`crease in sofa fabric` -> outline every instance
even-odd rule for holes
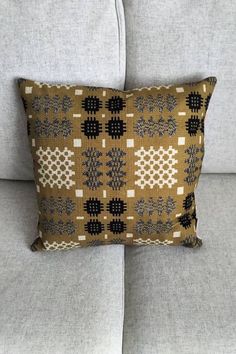
[[[120,76],[123,81],[123,89],[125,84],[126,70],[126,35],[125,18],[123,2],[122,0],[115,0],[115,5],[117,17],[118,32],[119,40],[119,66]]]

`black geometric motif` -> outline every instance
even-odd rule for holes
[[[137,213],[139,216],[143,216],[145,211],[145,202],[144,198],[142,198],[135,203],[135,208],[134,208]]]
[[[72,127],[72,122],[64,117],[59,124],[59,130],[62,136],[65,138],[71,134],[73,129],[72,130],[73,125]],[[54,133],[54,136],[56,136],[56,133]]]
[[[135,226],[135,230],[137,234],[154,234],[169,233],[171,230],[173,226],[173,224],[171,220],[167,220],[166,222],[158,221],[156,223],[151,220],[144,222],[143,220],[139,220],[136,224]]]
[[[106,166],[110,167],[110,170],[105,174],[110,177],[110,181],[107,182],[107,185],[111,187],[114,190],[118,190],[126,184],[126,183],[123,178],[126,174],[122,169],[126,164],[123,160],[123,158],[126,154],[124,151],[119,148],[113,148],[105,155],[111,158],[110,159],[106,164]]]
[[[162,113],[165,107],[165,103],[164,96],[160,94],[159,93],[156,97],[155,101],[157,109],[158,109],[160,113]]]
[[[40,204],[40,209],[44,212],[50,212],[51,214],[56,213],[61,214],[65,213],[68,215],[70,215],[75,209],[75,202],[73,202],[73,200],[67,197],[68,198],[57,197],[59,198],[53,197],[52,196],[48,198],[42,198]]]
[[[171,112],[177,105],[177,100],[175,96],[168,94],[166,98],[166,107],[169,112]]]
[[[211,97],[213,95],[210,94],[206,97],[205,102],[205,110],[207,111]]]
[[[185,151],[186,154],[188,154],[188,158],[184,160],[186,161],[184,162],[188,164],[188,166],[184,171],[187,175],[184,180],[190,185],[196,181],[198,177],[199,176],[195,174],[200,170],[201,166],[198,166],[199,161],[200,159],[198,156],[198,154],[200,150],[196,145],[190,145]]]
[[[160,137],[166,134],[170,136],[172,136],[176,133],[177,125],[175,118],[171,117],[170,115],[166,121],[162,116],[158,119],[151,117],[146,120],[142,117],[139,118],[136,122],[134,126],[134,130],[136,134],[142,137],[146,135],[150,137],[155,137],[153,136],[158,135]]]
[[[55,221],[52,219],[46,220],[48,219],[44,219],[40,221],[40,225],[43,231],[46,232],[53,234],[59,234],[61,235],[66,233],[66,234],[70,235],[74,233],[76,229],[75,224],[71,221],[64,222],[63,220]]]
[[[148,95],[146,98],[145,103],[146,107],[149,112],[153,112],[156,108],[155,107],[155,103],[154,99],[152,95]]]
[[[69,111],[72,107],[73,106],[73,102],[71,98],[69,96],[65,95],[62,99],[57,95],[54,96],[50,98],[48,95],[44,95],[46,96],[35,96],[33,99],[32,104],[32,108],[34,112],[39,113],[43,111],[44,113],[48,113],[50,109],[55,114],[57,114],[60,110],[65,113]]]
[[[32,101],[32,108],[34,112],[39,113],[41,110],[41,100],[44,99],[38,96],[35,96]]]
[[[92,113],[96,114],[102,107],[102,101],[100,101],[98,97],[94,96],[87,96],[82,102],[82,108],[88,113]]]
[[[181,244],[185,247],[192,248],[197,248],[202,246],[202,240],[195,236],[191,235],[189,236],[185,239],[182,242],[181,240]]]
[[[57,95],[56,95],[52,97],[51,100],[50,104],[51,108],[54,113],[58,113],[61,109],[62,106],[61,103],[60,97]]]
[[[164,200],[163,197],[160,196],[159,198],[158,196],[156,208],[158,216],[161,216],[164,210],[165,206]]]
[[[35,121],[35,135],[41,137],[56,137],[61,135],[65,138],[72,134],[72,122],[64,117],[62,120],[57,119],[57,118],[50,122],[48,118],[41,120],[37,118]]]
[[[168,94],[166,97],[160,94],[156,95],[157,96],[148,95],[145,99],[144,96],[139,96],[135,99],[134,104],[135,108],[136,107],[137,111],[142,112],[146,109],[149,112],[153,112],[157,110],[161,113],[162,113],[165,108],[170,112],[174,110],[177,105],[177,100],[175,96]]]
[[[135,108],[136,106],[137,111],[142,112],[144,111],[145,107],[145,100],[143,96],[139,96],[135,99],[134,104]]]
[[[69,96],[65,95],[64,97],[63,95],[62,102],[62,111],[65,113],[69,111],[72,107],[73,106],[73,102],[71,98]]]
[[[185,229],[190,228],[191,224],[191,217],[189,213],[187,213],[182,215],[178,218],[180,225],[181,223],[181,227],[182,225]]]
[[[196,136],[198,130],[200,126],[200,120],[197,115],[192,115],[185,124],[186,125],[186,129],[190,136]]]
[[[125,123],[118,117],[117,119],[116,117],[114,118],[112,117],[106,124],[106,131],[112,138],[113,139],[120,139],[121,135],[122,137],[125,131],[126,133],[126,123]]]
[[[44,113],[48,113],[50,109],[51,107],[52,109],[52,101],[50,97],[48,96],[50,95],[46,95],[43,97],[41,97],[41,108]]]
[[[82,129],[81,129],[85,136],[87,136],[87,138],[96,139],[102,131],[102,124],[95,118],[87,118],[81,125]]]
[[[165,207],[167,215],[170,215],[176,207],[176,203],[172,197],[168,196],[166,203],[166,207]]]
[[[136,134],[142,137],[144,137],[146,135],[147,131],[146,122],[144,118],[145,117],[140,117],[136,122],[134,126],[134,130]]]
[[[192,112],[197,112],[202,108],[203,104],[203,99],[201,95],[197,92],[193,91],[186,97],[186,104]]]
[[[126,224],[122,221],[119,219],[113,219],[108,225],[107,227],[109,231],[110,230],[113,234],[118,234],[123,233],[126,229]]]
[[[191,207],[194,201],[194,193],[189,193],[186,197],[183,202],[183,206],[185,210],[189,210]]]
[[[101,222],[96,219],[90,219],[85,225],[85,231],[86,231],[92,235],[97,235],[99,234],[104,230],[104,226]]]
[[[85,167],[85,171],[83,173],[87,178],[87,179],[84,183],[88,188],[94,190],[98,188],[103,184],[98,178],[104,174],[99,170],[99,168],[102,164],[99,160],[102,154],[100,151],[93,147],[92,147],[82,152],[82,155],[86,157],[86,160],[82,163]]]
[[[215,85],[217,81],[216,77],[210,77],[206,79],[209,83],[211,85]]]
[[[156,203],[151,196],[146,202],[146,211],[149,216],[151,216],[154,212],[156,207]]]
[[[107,205],[107,211],[108,211],[114,216],[119,216],[124,213],[127,209],[127,207],[126,203],[119,198],[112,198]]]
[[[191,216],[193,221],[194,219],[195,221],[195,225],[197,225],[197,222],[198,220],[196,216],[196,210],[194,207],[194,209]]]
[[[28,105],[26,99],[25,100],[22,96],[22,99],[24,110],[27,110]]]
[[[175,119],[171,116],[170,115],[167,121],[167,128],[166,130],[169,136],[173,136],[176,132],[177,124]]]
[[[91,216],[98,216],[103,210],[103,203],[99,200],[96,198],[89,198],[84,204],[84,210]]]
[[[113,244],[122,244],[126,241],[120,238],[114,238],[108,243]]]
[[[168,196],[166,200],[166,201],[160,196],[155,201],[155,199],[151,197],[145,201],[144,198],[139,199],[135,204],[134,208],[138,215],[143,217],[145,213],[149,215],[150,216],[156,213],[157,213],[158,216],[161,216],[165,211],[168,216],[173,212],[173,211],[176,207],[176,203],[172,197]]]
[[[202,118],[201,121],[200,127],[200,131],[204,134],[204,118]]]
[[[119,113],[126,105],[124,100],[119,96],[111,96],[113,97],[107,100],[109,101],[106,101],[106,105],[105,106],[110,112],[115,113]]]
[[[28,137],[30,135],[31,131],[31,125],[29,121],[27,121],[27,131]]]
[[[88,242],[88,245],[91,247],[95,246],[99,246],[104,245],[104,241],[97,239],[93,240],[92,240]]]

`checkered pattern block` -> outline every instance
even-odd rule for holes
[[[51,85],[23,79],[19,80],[20,91],[27,116],[28,134],[32,152],[39,209],[38,238],[31,247],[36,250],[43,249],[47,250],[64,249],[75,247],[111,244],[142,245],[182,245],[190,247],[201,246],[201,239],[196,236],[197,219],[194,192],[198,182],[204,153],[204,124],[205,116],[216,81],[213,76],[202,81],[178,86],[169,86],[142,88],[126,91],[121,91],[109,88],[89,87],[73,85]]]

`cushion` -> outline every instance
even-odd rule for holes
[[[118,243],[129,245],[184,245],[190,247],[201,246],[201,241],[196,235],[196,226],[197,222],[194,192],[198,182],[204,153],[204,120],[216,81],[213,76],[199,82],[175,86],[152,87],[123,91],[114,89],[73,85],[54,85],[23,79],[19,80],[20,90],[27,116],[29,140],[32,152],[39,207],[39,236],[32,248],[49,250]]]
[[[236,314],[235,300],[236,290],[236,259],[235,255],[236,237],[235,213],[230,211],[236,210],[236,175],[232,174],[201,174],[196,196],[198,207],[199,221],[198,230],[204,238],[204,243],[199,253],[181,247],[160,249],[156,247],[142,248],[126,248],[125,266],[126,270],[125,285],[126,292],[124,334],[123,339],[123,354],[130,354],[229,354],[236,353],[236,342],[235,338],[236,326],[235,322]]]
[[[95,248],[77,249],[65,252],[43,253],[32,253],[26,245],[33,239],[37,222],[37,209],[35,184],[30,181],[0,181],[0,285],[0,354],[73,354],[77,353],[100,354],[122,354],[122,339],[124,308],[123,307],[124,249],[122,245]]]
[[[123,88],[125,77],[125,45],[124,16],[122,0],[95,0],[89,1],[67,0],[11,0],[0,0],[0,75],[1,79],[0,92],[0,105],[1,109],[0,124],[0,178],[9,179],[33,179],[32,160],[28,146],[24,120],[22,120],[23,110],[19,100],[15,79],[20,76],[24,76],[42,80],[49,80],[53,82],[76,82],[87,85],[111,85],[116,88]]]
[[[236,155],[235,151],[236,131],[234,98],[236,94],[236,72],[235,68],[236,56],[236,29],[235,25],[236,9],[236,1],[225,2],[224,0],[189,1],[158,0],[139,0],[137,5],[137,0],[123,0],[125,10],[127,53],[126,90],[136,87],[174,83],[179,84],[183,82],[200,80],[209,75],[217,75],[218,83],[214,95],[206,129],[206,152],[203,164],[203,172],[210,173],[236,173]]]

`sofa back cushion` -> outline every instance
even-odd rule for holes
[[[149,85],[156,85],[189,81],[200,80],[207,75],[217,75],[218,82],[213,99],[213,102],[206,125],[206,153],[203,165],[203,172],[236,172],[236,152],[235,148],[236,132],[234,98],[236,94],[236,72],[235,68],[236,58],[236,2],[219,0],[220,1],[210,0],[204,1],[142,0],[138,1],[132,0],[124,0],[127,36],[127,72],[126,83],[127,89]]]
[[[32,162],[27,138],[25,117],[19,97],[15,79],[22,76],[43,80],[66,82],[72,83],[76,82],[81,84],[110,86],[121,89],[124,85],[125,73],[124,25],[122,0],[95,0],[91,1],[63,0],[54,1],[50,0],[19,0],[15,1],[1,0],[0,5],[0,73],[1,80],[0,91],[0,105],[1,109],[0,118],[0,178],[13,179],[33,179]]]

